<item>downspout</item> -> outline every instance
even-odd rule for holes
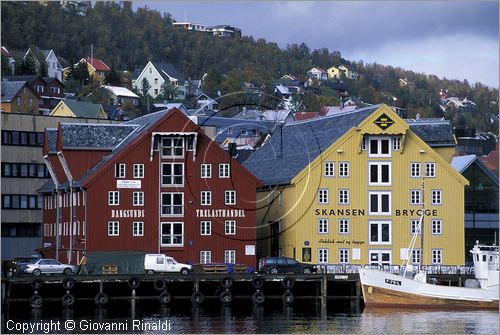
[[[66,176],[69,183],[70,193],[70,216],[69,220],[70,232],[69,252],[68,263],[71,264],[73,248],[73,178],[63,154],[60,150],[57,154],[57,155],[62,166]]]
[[[56,227],[55,231],[56,251],[56,257],[55,255],[56,260],[59,260],[59,230],[60,209],[59,202],[59,187],[60,185],[55,174],[51,163],[49,159],[48,160],[48,155],[44,155],[43,158],[46,167],[48,171],[55,186],[56,204]]]
[[[81,229],[85,232],[84,237],[84,247],[85,255],[87,255],[87,237],[86,239],[87,233],[87,191],[81,187],[80,186],[80,190],[81,190],[83,194],[84,210],[84,222],[83,229]]]

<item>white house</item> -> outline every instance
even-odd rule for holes
[[[53,77],[57,78],[61,82],[63,82],[63,69],[58,59],[53,50],[47,50],[39,49],[44,58],[44,60],[47,66],[47,77]],[[37,64],[37,68],[39,68],[39,61],[37,56],[30,47],[25,54],[23,59],[27,57],[31,53],[35,59]]]
[[[318,80],[323,81],[327,81],[328,79],[328,74],[324,69],[314,67],[308,71],[307,74],[307,75],[310,79],[315,78]]]
[[[161,92],[162,84],[168,81],[174,86],[178,88],[178,93],[175,100],[184,100],[186,95],[187,86],[187,82],[171,63],[153,62],[149,61],[139,75],[133,82],[133,87],[139,91],[142,91],[142,85],[144,78],[148,81],[150,86],[148,93],[155,99]]]

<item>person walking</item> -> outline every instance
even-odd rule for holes
[[[88,276],[87,262],[87,258],[85,253],[84,251],[82,258],[80,259],[79,266],[79,274],[87,274]]]

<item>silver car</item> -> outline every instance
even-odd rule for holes
[[[70,275],[76,272],[77,266],[68,264],[63,264],[58,261],[54,259],[39,259],[39,260],[26,264],[23,272],[27,273],[31,273],[36,276],[38,276],[43,273],[46,274],[52,274],[54,273],[59,274]]]

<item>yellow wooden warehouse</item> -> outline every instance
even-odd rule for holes
[[[469,182],[449,165],[456,142],[449,122],[438,120],[403,120],[386,105],[377,105],[328,117],[283,125],[278,125],[272,138],[243,164],[265,184],[258,192],[258,257],[273,255],[284,255],[315,264],[400,264],[405,257],[410,257],[414,264],[418,263],[422,254],[420,248],[410,255],[407,249],[412,235],[418,228],[418,223],[423,210],[423,227],[424,241],[423,264],[464,265],[464,187]]]

